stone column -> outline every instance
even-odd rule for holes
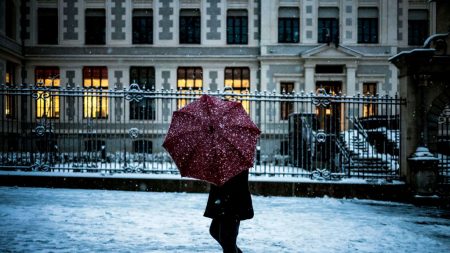
[[[314,68],[315,66],[311,64],[305,64],[305,91],[306,93],[315,92],[315,87],[314,72]]]
[[[346,66],[347,70],[346,89],[344,92],[345,94],[349,96],[353,96],[355,95],[356,87],[356,66],[354,65],[348,65]]]

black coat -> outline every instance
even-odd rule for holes
[[[221,186],[216,186],[211,184],[210,191],[204,215],[205,217],[214,218],[218,218],[222,216],[230,217],[234,217],[240,220],[251,219],[254,215],[251,196],[248,186],[248,179],[249,171],[245,170],[231,179]]]

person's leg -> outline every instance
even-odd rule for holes
[[[220,232],[219,230],[220,226],[219,221],[216,217],[214,220],[213,218],[210,227],[210,233],[213,238],[220,244],[219,234]]]
[[[213,219],[210,228],[210,233],[215,240],[219,242],[223,249],[223,253],[236,253],[243,252],[237,247],[236,243],[239,230],[240,221],[236,219],[232,218],[223,218],[218,219]]]

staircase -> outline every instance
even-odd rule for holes
[[[390,174],[390,167],[388,162],[383,159],[383,155],[376,152],[376,151],[358,130],[351,130],[340,135],[338,142],[341,146],[340,151],[346,153],[347,160],[343,164],[344,170],[347,171],[348,176],[363,178],[386,178],[386,176]]]

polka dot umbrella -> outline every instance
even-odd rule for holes
[[[198,99],[174,112],[168,132],[164,141],[163,146],[169,153],[177,166],[182,177],[190,177],[206,181],[220,186],[233,177],[243,171],[250,169],[253,165],[257,141],[261,132],[239,102],[226,101],[213,96],[203,95]]]

